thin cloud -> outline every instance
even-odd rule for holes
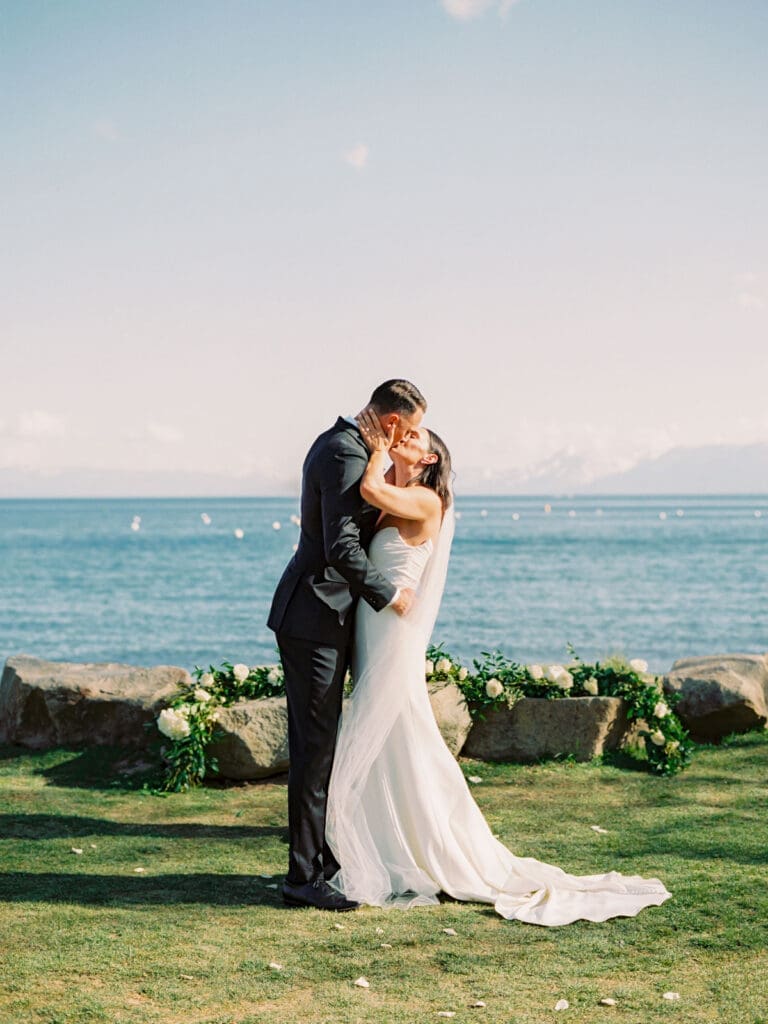
[[[362,143],[358,143],[351,149],[344,154],[344,158],[347,163],[356,170],[363,170],[367,164],[369,156],[369,150],[368,146]]]
[[[500,17],[504,18],[519,0],[441,0],[441,4],[446,13],[456,20],[465,22],[479,18],[491,9],[496,9]]]
[[[178,428],[170,424],[149,421],[146,426],[146,434],[152,439],[164,444],[173,444],[181,442],[184,437],[183,432]]]
[[[62,418],[42,410],[34,410],[28,413],[21,414],[18,421],[17,435],[22,438],[27,439],[54,438],[62,437],[66,432],[66,424]]]
[[[107,142],[114,143],[120,141],[122,137],[114,123],[109,119],[99,119],[92,123],[92,128],[94,132],[98,137]]]

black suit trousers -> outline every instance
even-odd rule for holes
[[[344,678],[348,662],[349,647],[348,640],[341,646],[326,646],[278,632],[277,639],[284,671],[288,713],[290,759],[288,789],[289,832],[290,846],[287,880],[295,885],[331,877],[340,868],[325,841],[325,827],[328,786],[334,757],[337,730],[342,706]]]

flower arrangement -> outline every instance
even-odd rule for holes
[[[629,662],[617,657],[592,664],[583,663],[569,643],[569,664],[524,665],[511,661],[499,651],[483,652],[471,670],[439,645],[428,647],[424,672],[428,682],[453,682],[460,689],[473,718],[483,717],[489,710],[512,706],[523,697],[550,699],[605,696],[621,697],[626,703],[628,718],[639,723],[648,761],[654,772],[671,777],[690,762],[692,744],[675,710],[679,697],[662,693],[660,678],[648,673],[647,663],[638,658]],[[218,767],[208,748],[217,737],[216,724],[221,709],[241,701],[285,695],[284,672],[279,664],[252,667],[223,661],[220,668],[194,668],[192,684],[183,687],[168,707],[159,712],[157,727],[170,742],[163,750],[166,768],[163,784],[164,791],[183,791],[202,782],[206,775]],[[353,682],[347,674],[344,693],[349,693]]]
[[[278,664],[254,667],[223,661],[220,669],[209,666],[208,671],[196,666],[192,674],[195,678],[191,685],[183,687],[168,707],[162,710],[157,719],[157,728],[172,742],[162,750],[166,766],[162,789],[169,792],[181,792],[201,783],[207,774],[218,769],[216,761],[207,750],[216,736],[215,724],[223,707],[227,707],[239,701],[284,695],[284,679],[282,666]]]
[[[620,697],[625,701],[628,719],[642,723],[639,733],[643,737],[647,757],[652,770],[663,775],[672,776],[689,764],[692,748],[688,735],[674,709],[680,698],[676,695],[664,695],[659,678],[648,673],[648,664],[641,659],[625,660],[618,657],[591,664],[583,663],[569,643],[568,648],[571,659],[568,665],[522,665],[509,660],[500,651],[482,652],[482,660],[474,659],[474,672],[470,673],[439,646],[429,648],[426,662],[427,678],[452,679],[461,689],[473,718],[483,717],[490,708],[511,707],[522,697],[556,699],[565,697],[604,696]]]

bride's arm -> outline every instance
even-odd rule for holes
[[[360,483],[360,493],[365,501],[386,513],[410,520],[425,521],[442,509],[440,499],[433,489],[418,485],[410,487],[399,487],[387,482],[385,470],[387,459],[387,449],[377,447],[372,450],[368,464]]]

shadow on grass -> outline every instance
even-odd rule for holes
[[[0,902],[38,902],[77,905],[196,904],[269,907],[273,909],[290,909],[283,904],[280,889],[265,889],[267,884],[280,884],[283,876],[276,876],[272,881],[247,875],[207,874],[167,874],[151,876],[136,876],[52,873],[11,872],[0,875]]]
[[[184,838],[197,840],[205,838],[222,839],[251,839],[269,837],[277,837],[288,843],[288,829],[284,826],[215,825],[200,823],[118,822],[95,818],[68,815],[26,814],[0,814],[0,836],[9,839],[36,839],[69,838],[78,836]]]

